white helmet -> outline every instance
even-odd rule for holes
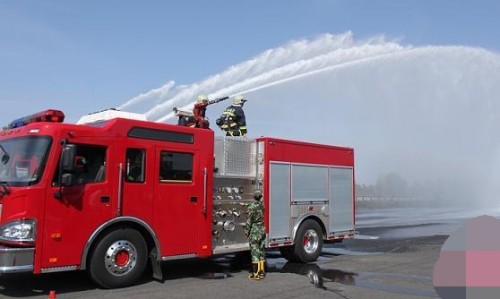
[[[197,99],[197,103],[207,102],[208,101],[208,97],[205,95],[199,95]]]
[[[233,100],[233,104],[236,105],[241,105],[245,103],[246,101],[244,97],[242,96],[244,95],[236,95]]]

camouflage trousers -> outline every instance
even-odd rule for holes
[[[262,236],[258,236],[258,238],[253,237],[249,238],[249,243],[251,254],[252,263],[257,263],[260,261],[265,259],[265,238]]]

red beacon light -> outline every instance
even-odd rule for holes
[[[65,116],[63,112],[59,110],[49,109],[44,111],[43,111],[27,116],[17,119],[11,122],[6,128],[9,129],[18,128],[27,125],[31,123],[40,122],[63,122]]]

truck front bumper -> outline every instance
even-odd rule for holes
[[[0,274],[7,273],[32,272],[34,268],[34,248],[17,248],[7,247],[0,245]]]

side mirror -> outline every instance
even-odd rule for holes
[[[76,167],[75,163],[76,153],[76,149],[77,149],[76,145],[72,144],[65,144],[62,150],[61,161],[60,160],[61,165],[61,169],[63,173],[72,172],[74,172]]]
[[[57,199],[62,199],[63,195],[62,188],[64,186],[73,186],[75,183],[75,177],[74,172],[76,168],[76,164],[75,162],[76,156],[77,146],[73,144],[66,144],[65,139],[61,143],[63,147],[59,163],[59,175],[58,179],[59,185],[59,190],[54,193],[54,197]]]
[[[2,153],[2,155],[1,160],[2,164],[7,164],[9,160],[9,156],[7,152],[3,147],[4,146],[0,145],[0,153]]]
[[[66,187],[75,185],[75,175],[71,173],[63,173],[61,177],[61,186],[65,186]]]

